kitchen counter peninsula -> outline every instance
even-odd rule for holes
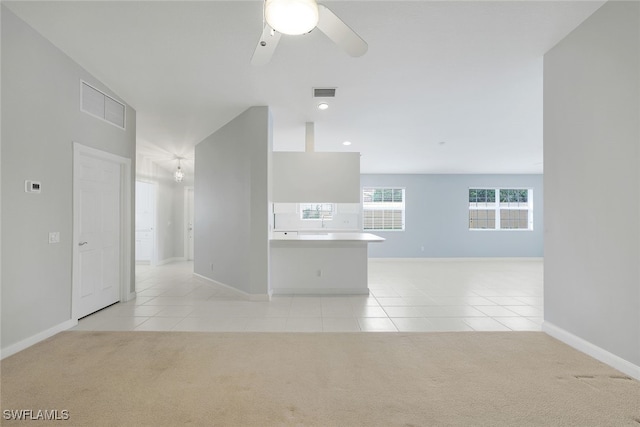
[[[274,232],[270,240],[271,250],[271,287],[273,294],[343,295],[348,294],[368,294],[368,243],[382,243],[384,238],[369,233],[349,232],[324,233],[320,232],[280,232]]]

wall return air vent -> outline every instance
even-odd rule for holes
[[[114,99],[83,81],[81,81],[81,102],[80,109],[84,112],[110,123],[122,129],[125,129],[125,116],[126,108],[124,104]]]

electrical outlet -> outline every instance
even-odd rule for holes
[[[49,234],[48,243],[51,244],[60,243],[60,232],[49,232]]]
[[[211,271],[215,270],[214,269],[214,265],[215,264],[211,263],[210,266]]]

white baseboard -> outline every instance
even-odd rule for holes
[[[321,292],[316,289],[285,288],[277,288],[273,290],[273,295],[282,296],[300,295],[311,296],[330,296],[341,295],[343,296],[356,295],[360,296],[365,295],[369,295],[369,289],[355,289],[333,288],[323,288]]]
[[[175,262],[187,261],[185,257],[171,257],[173,258],[168,258],[164,260],[158,261],[156,265],[158,266],[167,264]]]
[[[130,292],[124,299],[123,302],[131,301],[132,300],[136,298],[137,294],[135,291],[134,292]]]
[[[497,261],[501,262],[518,261],[518,262],[525,261],[540,262],[545,259],[542,257],[441,257],[423,257],[401,258],[388,257],[380,258],[369,257],[369,261],[378,262],[442,262],[477,261],[482,261],[493,262]]]
[[[542,326],[542,331],[564,343],[602,362],[640,381],[640,367],[620,357],[585,340],[545,320]]]
[[[17,343],[11,345],[1,350],[1,354],[0,359],[3,359],[19,352],[58,333],[73,327],[78,324],[77,320],[70,319],[55,326],[32,336]]]
[[[250,294],[240,290],[233,287],[217,281],[197,273],[192,273],[197,277],[212,283],[216,285],[221,286],[231,291],[237,295],[237,296],[246,300],[253,301],[270,301],[270,294]]]

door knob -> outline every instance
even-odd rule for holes
[[[88,242],[86,241],[82,242],[81,243],[80,241],[79,246],[82,246],[88,244]]]

